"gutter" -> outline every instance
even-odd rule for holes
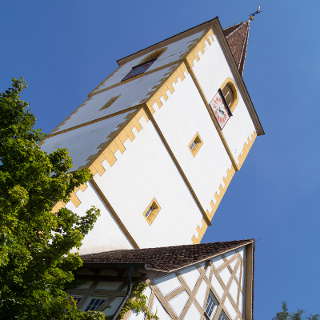
[[[131,294],[133,285],[132,278],[132,274],[134,269],[132,266],[129,268],[128,277],[129,282],[127,292],[124,298],[118,308],[115,314],[112,319],[113,320],[117,320],[118,317],[121,311],[121,310],[129,298]]]

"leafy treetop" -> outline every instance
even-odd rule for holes
[[[67,150],[59,149],[49,155],[38,146],[45,135],[39,130],[34,129],[35,118],[28,109],[28,104],[19,97],[25,87],[24,81],[13,79],[12,87],[0,94],[0,319],[7,319],[104,319],[104,315],[99,313],[78,311],[73,301],[64,290],[69,283],[74,279],[73,272],[82,264],[82,260],[77,253],[71,253],[71,249],[79,248],[82,240],[92,227],[99,213],[97,209],[91,208],[84,216],[80,217],[69,209],[63,208],[53,215],[52,208],[59,201],[68,202],[72,190],[89,180],[91,176],[88,170],[84,169],[71,172],[72,162]]]

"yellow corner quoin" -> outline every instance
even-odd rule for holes
[[[210,203],[211,211],[207,210],[206,213],[209,220],[211,220],[213,217],[226,191],[235,173],[235,169],[232,167],[227,170],[226,176],[223,179],[223,184],[221,183],[219,187],[219,190],[215,192],[214,196],[214,200],[211,200]],[[200,242],[204,235],[206,231],[208,226],[207,222],[203,219],[201,221],[201,226],[197,225],[196,228],[196,235],[192,235],[192,242],[195,244],[200,243]]]
[[[234,95],[234,98],[230,106],[229,107],[232,113],[234,111],[238,103],[239,97],[237,87],[233,79],[229,78],[227,78],[220,87],[220,88],[223,94],[225,89],[228,85],[231,87],[231,88]]]
[[[80,199],[79,198],[76,193],[79,191],[84,191],[87,189],[88,185],[85,183],[76,188],[75,189],[71,194],[70,196],[70,200],[75,207],[78,207],[81,203]],[[56,203],[52,210],[53,213],[55,213],[66,206],[66,203],[60,201]]]
[[[199,134],[200,133],[196,133],[196,134],[191,141],[188,146],[194,158],[199,151],[203,144],[203,142]]]
[[[196,45],[190,52],[191,53],[187,54],[186,59],[188,63],[192,68],[193,66],[195,61],[199,61],[200,59],[200,54],[202,54],[204,53],[206,49],[206,45],[207,45],[211,46],[214,40],[214,34],[212,30],[213,29],[209,29],[201,39]]]
[[[143,215],[145,218],[148,224],[151,225],[157,216],[161,208],[159,204],[158,203],[155,198],[150,202],[150,203],[143,213]]]
[[[149,122],[149,119],[142,107],[139,110],[129,117],[128,121],[121,127],[118,130],[107,137],[107,142],[102,144],[98,147],[99,151],[95,154],[88,157],[88,163],[83,167],[88,167],[90,171],[93,175],[98,174],[101,176],[106,171],[103,165],[103,161],[107,161],[110,166],[114,165],[117,160],[115,153],[119,151],[122,153],[124,153],[126,149],[124,145],[125,141],[133,141],[135,138],[134,128],[138,132],[142,130],[142,126],[140,122],[142,118]],[[79,190],[84,191],[87,187],[86,183],[73,191],[70,197],[70,201],[72,202],[75,207],[77,207],[82,203],[76,194]],[[63,208],[66,204],[62,202],[58,202],[53,208],[52,212],[56,212]]]
[[[183,81],[185,78],[185,74],[188,73],[186,67],[184,63],[181,63],[164,82],[158,87],[157,87],[155,91],[151,93],[146,103],[151,113],[154,113],[155,111],[153,107],[154,104],[158,104],[158,108],[161,108],[163,104],[162,100],[167,100],[168,98],[167,92],[169,91],[172,95],[174,93],[175,89],[174,85],[178,80]]]
[[[244,145],[242,150],[239,156],[238,157],[238,163],[239,169],[241,168],[252,146],[257,136],[257,134],[255,130],[248,138],[245,144]]]
[[[95,154],[88,157],[88,165],[89,169],[93,175],[97,174],[101,175],[106,171],[103,165],[103,161],[107,161],[110,166],[114,165],[117,160],[115,153],[119,151],[122,153],[124,153],[126,149],[124,145],[125,142],[130,141],[132,142],[136,137],[134,131],[135,130],[138,132],[142,130],[142,126],[140,121],[143,117],[146,121],[150,121],[148,117],[144,110],[141,107],[134,115],[130,115],[130,117],[126,123],[115,132],[108,136],[107,142],[102,144],[98,147],[99,151]]]

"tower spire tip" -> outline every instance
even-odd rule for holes
[[[250,14],[249,17],[249,21],[253,21],[256,15],[261,13],[262,12],[261,5],[259,5],[256,11]]]

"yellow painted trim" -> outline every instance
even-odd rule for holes
[[[127,122],[116,132],[108,136],[108,141],[100,145],[98,153],[88,158],[89,162],[87,166],[93,175],[97,174],[101,175],[106,171],[103,165],[103,161],[107,161],[111,167],[113,166],[117,160],[115,153],[119,151],[122,153],[124,153],[126,149],[124,145],[125,141],[133,141],[135,138],[135,134],[134,129],[138,132],[142,130],[142,126],[140,122],[142,118],[149,122],[148,116],[142,108],[141,108],[129,118]]]
[[[238,164],[239,168],[241,168],[252,146],[257,136],[257,134],[255,130],[248,138],[242,149],[241,153],[238,157]]]
[[[82,192],[86,190],[88,186],[86,183],[85,183],[76,188],[75,189],[71,194],[70,196],[70,200],[75,207],[77,207],[82,203],[77,195],[77,192],[82,191]],[[53,213],[55,213],[66,206],[66,203],[60,201],[56,203],[52,210]]]
[[[115,154],[118,150],[122,153],[126,151],[124,144],[127,141],[133,141],[135,138],[135,134],[133,130],[134,129],[139,132],[142,128],[142,127],[139,121],[143,118],[148,121],[149,120],[144,110],[141,107],[135,114],[130,114],[127,122],[115,132],[111,133],[108,137],[107,142],[100,145],[99,150],[96,154],[89,157],[88,159],[89,163],[83,167],[88,167],[90,171],[93,175],[97,174],[101,175],[105,173],[105,169],[103,165],[103,161],[107,161],[110,166],[114,165],[117,160]],[[70,200],[76,208],[82,203],[76,194],[79,190],[84,191],[87,186],[85,185],[75,189],[70,196]],[[56,212],[61,208],[65,207],[66,204],[62,202],[58,202],[53,208],[52,212]]]
[[[206,213],[209,220],[211,220],[213,217],[226,191],[235,173],[235,169],[232,167],[227,170],[226,175],[223,179],[223,183],[220,184],[218,191],[215,192],[214,196],[214,200],[211,200],[210,203],[211,211],[207,210]],[[192,242],[195,244],[200,243],[205,233],[208,226],[208,225],[204,219],[202,219],[201,224],[196,226],[196,235],[192,235]]]
[[[163,48],[158,49],[151,52],[135,65],[135,66],[138,65],[145,63],[151,60],[158,59],[167,49],[167,47],[163,47]]]
[[[161,209],[161,208],[156,199],[154,198],[149,204],[145,210],[144,209],[143,215],[145,218],[148,224],[151,225],[157,216]],[[152,209],[152,211],[147,217],[147,214],[150,209]]]
[[[238,90],[236,85],[233,79],[229,78],[227,78],[220,87],[221,91],[223,92],[224,87],[228,84],[230,84],[234,93],[235,97],[235,98],[230,107],[229,107],[232,113],[234,111],[238,103],[239,97]]]
[[[207,45],[211,46],[214,40],[214,34],[212,30],[213,29],[209,29],[197,44],[191,51],[187,54],[186,59],[188,63],[192,68],[195,62],[200,60],[200,54],[204,54]]]
[[[192,139],[188,146],[189,149],[193,156],[195,157],[196,155],[199,151],[203,144],[203,141],[200,136],[198,132],[197,132]],[[195,144],[193,148],[192,147],[195,142]],[[196,141],[197,140],[199,141]]]
[[[178,81],[183,81],[185,78],[185,74],[188,73],[187,69],[184,63],[181,63],[171,75],[153,92],[150,95],[146,103],[151,113],[154,113],[155,111],[153,107],[154,104],[157,104],[158,108],[161,108],[163,104],[162,100],[166,101],[168,99],[168,95],[167,93],[168,91],[172,94],[175,90],[174,84]]]

